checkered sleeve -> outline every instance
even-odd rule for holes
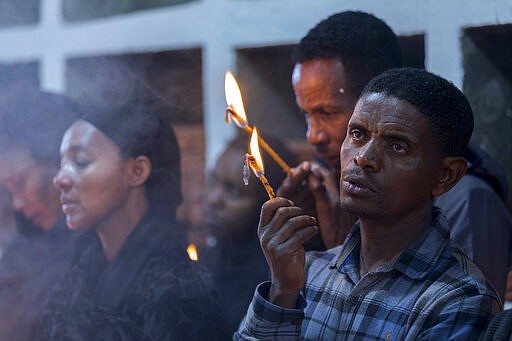
[[[278,306],[271,303],[266,299],[270,288],[270,282],[262,282],[256,289],[255,294],[245,317],[242,321],[238,330],[234,335],[234,340],[299,340],[301,332],[301,326],[304,316],[304,309],[306,305],[304,298],[300,296],[295,309],[289,309]]]

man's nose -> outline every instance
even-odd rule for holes
[[[312,117],[308,119],[307,126],[307,132],[306,136],[308,141],[311,145],[319,145],[328,143],[329,138],[324,128],[324,125],[317,118]]]
[[[374,142],[370,141],[358,150],[354,157],[354,162],[360,167],[364,169],[371,169],[375,171],[379,171],[381,164],[381,158],[379,154],[378,149],[374,144]]]

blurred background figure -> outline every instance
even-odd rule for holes
[[[225,339],[221,309],[217,304],[211,277],[201,265],[188,259],[184,236],[175,219],[176,208],[182,200],[181,190],[180,153],[174,133],[167,121],[138,104],[111,109],[84,109],[85,116],[71,125],[64,135],[61,145],[61,166],[53,182],[61,193],[61,201],[68,227],[72,230],[92,230],[97,237],[73,260],[73,266],[54,293],[37,334],[39,340],[206,340]]]
[[[249,136],[244,132],[230,142],[217,161],[213,170],[208,176],[208,182],[206,198],[204,209],[204,230],[207,234],[206,245],[199,250],[199,261],[206,264],[213,274],[222,299],[226,306],[226,316],[229,322],[231,330],[235,331],[244,315],[253,293],[255,285],[269,278],[267,263],[261,251],[257,234],[257,229],[261,205],[269,199],[265,189],[251,171],[248,187],[244,185],[242,176],[243,156],[248,152]],[[264,160],[265,174],[272,187],[280,184],[287,174],[262,150],[262,156]],[[294,154],[287,148],[281,140],[264,136],[269,145],[290,165],[298,164]]]
[[[10,200],[10,206],[15,213],[16,232],[3,247],[0,262],[0,340],[31,340],[33,328],[44,301],[53,285],[59,282],[68,266],[72,247],[71,233],[66,227],[60,207],[59,192],[53,187],[52,180],[59,167],[59,149],[60,141],[65,130],[78,116],[71,102],[62,96],[25,87],[23,92],[16,95],[4,91],[0,103],[0,183],[7,190]],[[1,225],[0,229],[8,228],[9,225]]]

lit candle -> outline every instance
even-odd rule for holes
[[[241,128],[251,135],[253,128],[249,126],[243,103],[240,89],[232,73],[227,70],[225,78],[225,93],[226,101],[228,106],[226,110],[225,119],[229,124],[232,120]],[[260,143],[263,148],[280,166],[283,170],[289,174],[291,174],[291,169],[281,157],[260,137],[258,137]]]
[[[267,192],[270,199],[274,198],[275,194],[267,179],[264,174],[264,169],[263,162],[259,148],[258,137],[258,133],[256,127],[252,130],[251,139],[249,149],[249,153],[245,157],[245,161],[250,167],[254,173],[259,179],[265,188]]]
[[[192,261],[198,261],[198,255],[196,247],[194,244],[189,244],[187,248],[187,252],[189,257]]]

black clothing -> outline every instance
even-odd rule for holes
[[[254,289],[259,283],[270,279],[268,265],[261,249],[256,233],[255,232],[253,238],[243,241],[230,241],[220,239],[215,247],[199,250],[199,261],[206,265],[213,275],[215,280],[215,284],[225,305],[225,317],[229,324],[230,331],[235,332],[238,328],[239,324],[244,316],[254,294]]]
[[[42,340],[59,340],[63,339],[84,340],[116,339],[123,340],[212,340],[229,338],[221,318],[221,311],[212,288],[211,278],[200,265],[188,259],[183,239],[176,224],[169,224],[168,221],[148,212],[129,237],[113,260],[108,262],[104,255],[99,239],[94,240],[75,261],[71,270],[65,280],[57,291],[42,322],[38,337]]]
[[[74,233],[67,228],[63,219],[56,224],[50,231],[46,232],[25,220],[21,215],[17,215],[17,227],[18,233],[6,247],[0,261],[0,340],[32,340],[33,329],[43,308],[45,301],[56,284],[62,279],[64,274],[68,271],[73,250]]]
[[[494,317],[489,324],[487,329],[480,337],[480,341],[486,341],[497,340],[501,341],[512,340],[512,310],[505,310]]]
[[[473,175],[487,182],[496,193],[503,201],[506,205],[508,198],[508,186],[505,173],[499,164],[486,152],[477,145],[471,142],[466,149],[463,156],[468,160],[468,167],[467,174]]]

